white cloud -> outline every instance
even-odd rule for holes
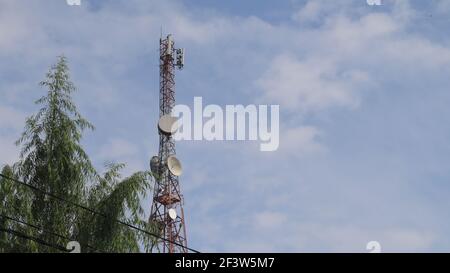
[[[323,10],[323,4],[318,1],[308,1],[303,8],[299,9],[293,16],[293,19],[302,22],[314,21],[319,20],[320,16],[320,14]]]
[[[301,24],[318,23],[323,22],[325,18],[343,14],[348,15],[352,11],[356,11],[358,7],[361,7],[361,2],[365,1],[356,1],[352,0],[340,1],[315,0],[313,1],[307,1],[304,6],[297,11],[293,14],[292,19],[296,21]]]
[[[326,148],[321,144],[319,140],[321,133],[317,128],[310,126],[306,126],[297,128],[287,129],[282,135],[280,141],[280,153],[290,155],[296,157],[305,157],[313,155],[318,153],[322,153],[326,151]]]
[[[141,152],[140,154],[139,146],[124,139],[120,138],[111,138],[104,143],[98,150],[98,154],[94,154],[93,158],[102,163],[110,162],[121,163],[125,163],[125,168],[122,172],[122,175],[125,177],[130,175],[138,171],[143,171],[147,169],[147,160],[143,159]]]
[[[108,140],[105,144],[101,146],[98,155],[98,157],[102,158],[106,160],[108,159],[112,160],[113,159],[115,160],[120,159],[126,157],[133,156],[137,154],[138,150],[137,146],[130,142],[126,140],[119,138],[113,138]]]
[[[356,92],[354,85],[365,77],[362,72],[354,71],[350,71],[340,76],[337,65],[326,59],[317,59],[301,61],[297,61],[295,57],[285,55],[277,56],[263,77],[257,80],[257,84],[263,91],[266,100],[281,104],[281,106],[293,111],[300,112],[306,112],[322,110],[334,105],[355,107],[359,103],[353,94]]]
[[[255,82],[262,92],[263,101],[279,103],[282,110],[286,109],[296,113],[312,113],[329,109],[334,107],[355,108],[360,104],[362,95],[367,91],[381,85],[390,80],[420,73],[429,74],[437,73],[443,67],[450,67],[450,49],[446,46],[409,32],[409,28],[413,22],[414,11],[410,6],[408,1],[400,1],[395,3],[392,12],[378,13],[367,13],[352,17],[342,13],[333,14],[317,27],[302,29],[294,32],[279,45],[279,51],[287,52],[274,57],[265,72]],[[328,4],[322,1],[309,1],[304,8],[299,10],[312,16],[320,10],[328,8]]]
[[[9,12],[12,8],[13,1],[2,1],[0,4],[0,49],[2,53],[11,52],[9,51],[21,45],[19,42],[22,42],[28,38],[30,34],[30,29],[31,25],[27,25],[25,20],[24,22],[24,17],[19,16],[23,14],[23,9],[17,13]]]

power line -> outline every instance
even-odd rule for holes
[[[60,197],[46,191],[38,188],[27,183],[0,173],[0,177],[2,177],[9,180],[24,186],[48,196],[60,201],[77,207],[88,211],[93,214],[98,215],[107,219],[109,217],[104,214],[87,207]],[[140,228],[117,219],[114,220],[114,221],[137,231],[142,232],[150,236],[155,237],[183,248],[196,253],[200,253],[201,252],[178,243],[165,238],[153,233],[147,231]]]
[[[51,248],[60,250],[60,251],[64,252],[68,252],[70,251],[61,246],[54,244],[49,243],[43,240],[32,236],[26,235],[26,234],[16,230],[10,229],[0,228],[0,232],[5,232],[24,239],[34,241],[38,243],[39,244],[44,245]]]
[[[93,214],[98,215],[105,218],[109,218],[104,214],[96,211],[87,207],[71,201],[65,199],[45,191],[29,184],[13,178],[7,176],[0,173],[0,176],[4,178],[32,189],[36,191],[40,192],[55,199],[72,205],[88,211],[92,213]],[[151,233],[138,227],[132,225],[117,219],[115,221],[119,223],[128,227],[144,233],[151,236],[170,242],[172,242],[171,241],[153,233]],[[198,251],[184,246],[175,242],[173,242],[173,243],[191,251],[198,253],[201,253]]]
[[[13,221],[17,223],[31,227],[38,230],[39,231],[65,240],[70,241],[75,241],[67,237],[51,231],[47,231],[40,227],[33,224],[28,223],[18,219],[13,218],[3,214],[0,214],[0,217]],[[83,245],[97,252],[104,252],[106,251],[101,251],[87,244]]]

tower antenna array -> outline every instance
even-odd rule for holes
[[[170,34],[165,38],[160,40],[160,87],[159,102],[160,110],[158,126],[159,136],[159,153],[151,159],[150,164],[152,172],[156,175],[152,206],[150,218],[150,222],[156,226],[162,237],[167,240],[157,240],[158,249],[165,253],[183,253],[187,252],[186,225],[185,227],[183,204],[184,202],[179,183],[179,177],[182,172],[181,162],[176,158],[175,144],[173,136],[177,129],[177,120],[170,115],[175,104],[175,68],[182,69],[184,65],[184,49],[176,49],[174,41]]]

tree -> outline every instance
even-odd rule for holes
[[[146,236],[117,223],[118,219],[145,229],[150,229],[142,219],[145,213],[139,202],[149,189],[150,173],[145,171],[136,173],[125,179],[121,179],[120,171],[125,165],[108,163],[106,172],[102,175],[98,174],[80,143],[84,130],[93,130],[94,126],[81,116],[72,100],[71,94],[76,90],[70,79],[66,57],[59,57],[57,62],[49,71],[40,85],[48,90],[47,94],[35,102],[41,107],[38,112],[27,119],[24,132],[16,144],[21,146],[20,161],[12,166],[5,166],[2,172],[67,201],[65,202],[6,180],[0,180],[0,214],[13,215],[20,220],[42,228],[43,232],[36,228],[28,227],[0,216],[0,229],[20,230],[31,236],[54,246],[65,246],[69,239],[79,241],[83,251],[135,252],[139,251],[141,246],[147,248],[151,247],[152,241]],[[0,251],[54,252],[58,250],[35,241],[22,239],[0,230]],[[77,203],[102,213],[100,216],[69,204]]]
[[[4,217],[13,216],[17,221],[27,222],[31,220],[31,193],[22,187],[18,187],[13,181],[0,177],[0,252],[32,252],[38,250],[38,246],[35,242],[13,234],[9,233],[11,231],[15,231],[26,236],[32,236],[34,232],[25,226],[21,225],[16,222],[12,222],[7,218]],[[1,173],[6,176],[17,179],[16,171],[11,166],[5,166]]]

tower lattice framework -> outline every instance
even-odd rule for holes
[[[179,183],[179,178],[171,173],[166,166],[168,157],[176,155],[175,144],[173,137],[164,133],[159,130],[159,151],[158,156],[160,165],[156,175],[153,199],[150,218],[150,221],[157,226],[161,235],[165,239],[158,239],[157,244],[160,251],[166,253],[183,253],[187,252],[186,225],[185,227],[183,204],[184,202]],[[172,38],[169,34],[165,39],[160,39],[160,95],[159,93],[160,118],[166,115],[170,115],[175,104],[175,68],[182,68],[184,62],[183,57],[179,58],[180,54],[183,54],[183,50],[175,49]],[[170,216],[169,210],[176,212],[176,217]]]

